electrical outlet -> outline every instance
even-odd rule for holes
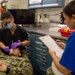
[[[60,22],[60,14],[59,13],[64,9],[62,8],[49,8],[51,9],[47,8],[49,9],[37,9],[37,11],[40,15],[41,13],[41,17],[43,21],[42,22],[48,21],[46,22],[49,22],[51,20],[58,22]],[[55,15],[56,14],[58,15]],[[45,19],[46,19],[47,20],[45,20]]]
[[[53,8],[55,9],[51,9],[50,12],[50,20],[52,20],[56,22],[60,22],[60,13],[62,10],[62,8]]]

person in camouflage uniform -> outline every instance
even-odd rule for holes
[[[25,46],[28,45],[29,45],[30,41],[29,41],[27,32],[26,31],[23,27],[19,26],[18,26],[14,23],[14,19],[11,13],[7,11],[3,12],[1,15],[1,19],[3,23],[3,27],[4,28],[0,29],[0,49],[1,47],[0,52],[0,61],[3,63],[0,63],[0,75],[33,75],[33,71],[32,66],[28,58],[27,54],[25,50]],[[3,68],[5,65],[6,69],[6,70]]]
[[[0,75],[33,75],[33,70],[29,60],[28,57],[27,53],[25,51],[25,55],[22,57],[9,56],[4,54],[5,53],[0,52],[0,59],[5,65],[6,66],[10,66],[10,70],[7,74],[4,70],[4,72],[0,72]],[[24,52],[23,51],[23,53],[24,53]],[[23,55],[23,54],[22,53],[22,55]]]

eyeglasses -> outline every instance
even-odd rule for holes
[[[6,26],[12,21],[10,20],[10,21],[5,23],[3,22],[1,23],[5,26]]]
[[[10,20],[11,21],[4,23],[3,21],[2,23],[2,27],[6,28],[5,27],[12,21]]]

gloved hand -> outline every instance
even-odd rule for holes
[[[4,50],[7,52],[10,52],[10,50],[8,46],[5,46]]]
[[[11,49],[13,49],[21,45],[21,42],[14,42],[13,44],[12,42]]]

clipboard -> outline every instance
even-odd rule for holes
[[[60,58],[62,55],[64,51],[64,49],[63,49],[59,46],[56,44],[55,40],[53,40],[51,36],[47,35],[45,36],[39,37],[39,38],[50,50],[54,50],[58,58]]]

